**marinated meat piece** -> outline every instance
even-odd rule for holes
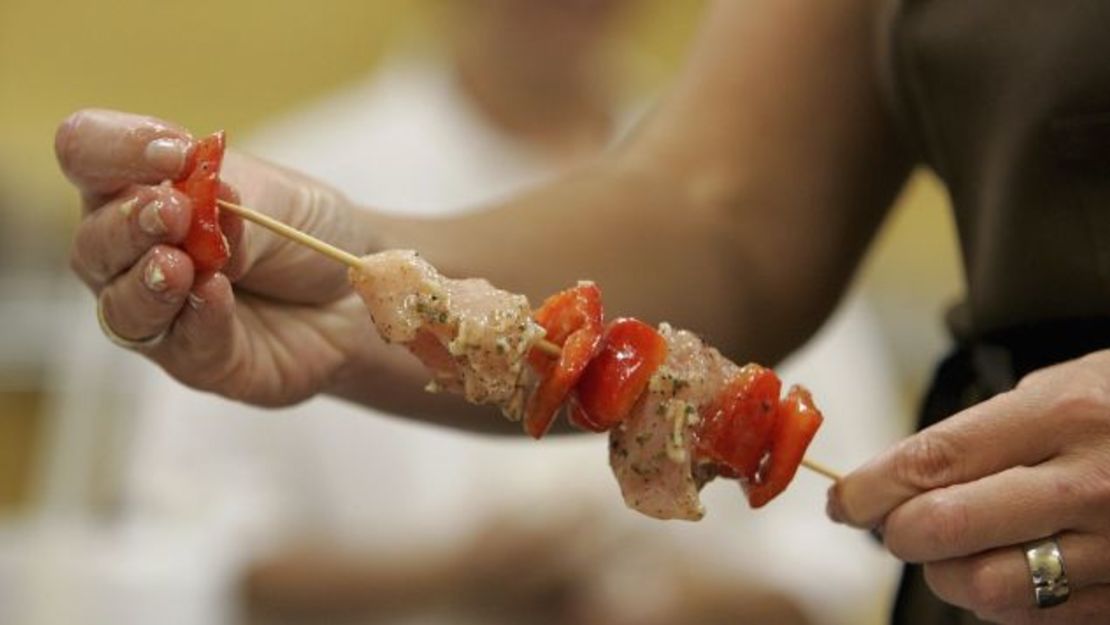
[[[429,391],[444,390],[461,394],[471,403],[496,404],[511,419],[520,420],[528,384],[524,357],[533,344],[544,335],[544,330],[533,321],[529,304],[524,296],[497,289],[482,279],[449,280],[413,251],[392,250],[364,257],[361,269],[349,272],[352,286],[364,301],[378,331],[386,342],[403,344],[429,368],[432,375]]]
[[[699,520],[705,514],[699,496],[700,488],[717,474],[711,466],[695,466],[692,429],[698,422],[700,408],[714,398],[726,380],[737,373],[738,367],[706,345],[694,333],[675,329],[665,323],[658,327],[668,345],[668,358],[651,379],[648,389],[625,420],[610,431],[610,463],[628,506],[653,518]]]

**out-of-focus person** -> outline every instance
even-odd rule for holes
[[[445,622],[714,623],[854,623],[874,612],[873,585],[890,583],[893,565],[861,536],[847,539],[822,516],[824,483],[806,476],[772,508],[752,514],[738,489],[715,483],[706,491],[710,517],[698,525],[684,526],[645,520],[624,509],[607,465],[604,437],[585,436],[532,442],[477,438],[390,418],[323,397],[275,414],[192,391],[150,368],[125,364],[135,426],[121,489],[122,514],[133,523],[162,527],[184,526],[207,537],[200,543],[226,552],[206,565],[219,580],[245,579],[258,618],[356,618]],[[612,29],[633,4],[624,0],[554,3],[543,0],[469,0],[443,6],[443,39],[431,50],[409,51],[389,59],[373,76],[271,123],[249,140],[249,151],[328,181],[359,203],[429,215],[473,209],[582,163],[607,148],[639,108],[620,91],[620,50],[611,39]],[[818,341],[781,370],[785,378],[803,381],[820,397],[830,420],[813,451],[830,463],[847,466],[878,451],[893,436],[886,418],[896,410],[883,352],[864,301],[852,298]],[[825,568],[837,562],[835,586],[799,571]],[[838,375],[844,370],[854,371],[850,395]]]

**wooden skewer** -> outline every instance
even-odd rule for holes
[[[802,466],[835,482],[841,481],[842,477],[839,473],[820,463],[806,458],[804,458],[801,463]]]
[[[542,338],[537,340],[534,346],[541,351],[550,356],[558,358],[557,357],[561,356],[561,346]]]
[[[285,237],[357,270],[362,268],[361,258],[250,208],[222,200],[216,200],[219,206],[247,220],[257,224],[281,236]],[[808,459],[803,459],[800,465],[833,481],[840,481],[841,475],[822,464]],[[545,339],[539,339],[535,344],[536,349],[556,358],[561,355],[561,347]]]
[[[356,256],[348,252],[307,234],[284,223],[252,209],[222,200],[216,200],[219,206],[245,219],[264,227],[273,232],[303,245],[350,267],[356,269],[361,269],[361,260]]]
[[[279,235],[294,241],[350,267],[357,270],[362,267],[360,258],[348,252],[294,228],[284,223],[250,208],[222,200],[216,200],[219,206],[243,218],[259,225]],[[539,339],[535,344],[536,348],[545,353],[557,358],[561,353],[561,348],[557,345],[544,339]]]

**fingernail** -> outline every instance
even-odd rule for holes
[[[161,216],[160,212],[163,205],[161,200],[155,199],[145,205],[139,214],[138,221],[139,226],[142,231],[147,234],[155,237],[163,235],[167,232],[167,227]]]
[[[119,209],[123,216],[128,217],[131,213],[135,207],[138,203],[138,197],[133,197],[120,204]]]
[[[143,278],[144,285],[150,290],[156,292],[161,292],[165,290],[167,286],[164,273],[156,260],[151,260],[144,271]]]
[[[149,142],[145,150],[145,157],[149,164],[158,169],[171,174],[178,174],[184,166],[187,157],[188,145],[184,140],[172,138],[160,138]]]

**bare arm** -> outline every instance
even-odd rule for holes
[[[833,309],[908,170],[881,105],[876,74],[876,0],[813,4],[804,0],[749,1],[721,0],[713,4],[685,72],[670,95],[634,136],[616,151],[554,183],[485,212],[438,220],[411,219],[369,214],[365,219],[386,247],[415,247],[450,275],[486,277],[499,286],[527,293],[533,301],[586,277],[604,288],[608,314],[632,314],[651,321],[668,320],[701,333],[737,360],[776,361],[810,335]],[[373,403],[390,384],[378,350],[369,350],[363,362],[378,374],[351,377],[359,382],[339,393]]]
[[[688,66],[670,96],[625,145],[559,181],[481,213],[441,220],[403,219],[362,211],[322,184],[257,160],[230,154],[222,174],[247,204],[352,251],[381,247],[415,247],[451,275],[485,277],[501,287],[525,292],[535,301],[584,277],[596,280],[604,288],[609,314],[632,314],[654,322],[665,319],[698,332],[737,360],[775,361],[807,337],[831,310],[873,235],[906,168],[880,104],[875,69],[876,0],[816,3],[805,0],[720,0],[713,5]],[[160,181],[179,176],[195,139],[183,129],[155,118],[87,109],[71,116],[58,128],[56,148],[62,170],[82,193],[85,205],[73,248],[72,266],[98,297],[105,328],[187,385],[259,405],[287,405],[323,391],[407,416],[473,429],[516,429],[453,398],[423,394],[424,371],[403,350],[384,348],[338,264],[230,218],[224,225],[233,249],[232,261],[221,273],[198,273],[179,245],[190,222],[190,199]]]

